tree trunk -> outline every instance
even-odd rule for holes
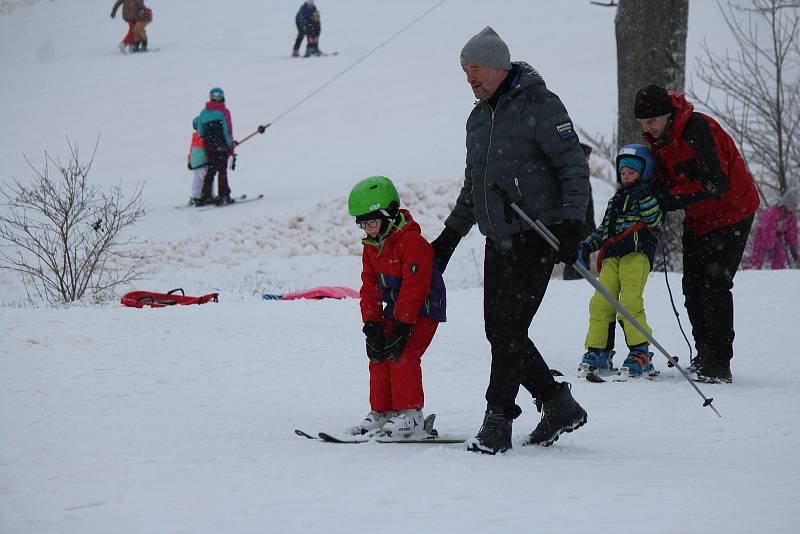
[[[683,91],[685,83],[686,44],[688,27],[688,0],[620,0],[615,22],[618,70],[618,125],[617,138],[620,146],[641,141],[639,125],[633,115],[633,105],[636,92],[647,84],[654,83],[672,90]]]
[[[615,22],[618,70],[618,119],[617,142],[619,147],[632,143],[642,143],[639,124],[632,113],[636,91],[649,84],[654,83],[671,90],[684,91],[685,79],[686,45],[688,29],[688,0],[620,0]],[[681,233],[683,212],[671,212],[661,230],[663,242],[657,253],[654,269],[681,270]]]

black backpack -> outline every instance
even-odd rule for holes
[[[208,149],[220,151],[228,150],[228,146],[226,141],[223,122],[219,120],[217,121],[211,121],[205,124],[203,128],[203,133],[202,137],[204,142],[204,146],[208,151]]]

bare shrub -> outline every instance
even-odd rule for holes
[[[705,94],[699,96],[693,88],[686,92],[695,99],[702,102],[729,130],[742,149],[746,161],[753,171],[762,197],[769,201],[785,193],[787,189],[797,185],[797,176],[800,171],[800,57],[800,2],[784,0],[751,0],[741,3],[727,2],[726,7],[718,2],[725,23],[735,40],[736,48],[733,52],[713,53],[707,43],[703,44],[704,57],[700,58],[696,72],[697,76],[709,89]]]
[[[107,193],[87,180],[97,149],[97,143],[87,165],[80,162],[78,144],[68,141],[69,152],[65,163],[45,152],[44,168],[38,169],[25,157],[34,175],[28,185],[15,178],[0,185],[0,195],[5,209],[0,214],[0,267],[21,274],[29,300],[52,304],[73,302],[89,296],[95,299],[105,298],[113,288],[140,278],[138,257],[129,249],[133,238],[128,234],[129,228],[146,214],[141,198],[142,186],[137,185],[132,195],[127,199],[118,185]]]

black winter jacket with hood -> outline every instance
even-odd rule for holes
[[[506,242],[511,235],[532,230],[507,204],[508,200],[516,202],[534,219],[538,219],[547,225],[568,220],[583,223],[590,194],[589,169],[572,122],[559,98],[547,88],[541,76],[526,62],[513,62],[509,77],[501,87],[510,86],[506,93],[498,98],[494,110],[487,99],[477,102],[467,121],[466,130],[467,157],[464,183],[454,208],[444,224],[464,236],[476,222],[481,233],[497,243]]]

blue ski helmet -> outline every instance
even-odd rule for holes
[[[616,160],[617,181],[620,182],[620,164],[622,160],[629,158],[636,159],[640,165],[635,166],[631,165],[627,165],[639,171],[641,176],[641,183],[649,183],[653,181],[655,174],[655,165],[653,157],[648,147],[640,144],[630,144],[621,148],[618,153]]]
[[[219,87],[213,87],[209,92],[209,96],[210,100],[225,102],[225,95],[223,90]]]

